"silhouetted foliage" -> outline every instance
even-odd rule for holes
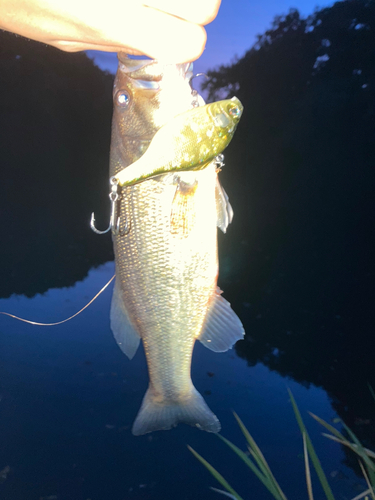
[[[84,277],[91,266],[109,260],[112,255],[110,237],[97,237],[89,230],[90,211],[108,213],[108,163],[112,107],[112,76],[104,73],[83,53],[72,54],[5,32],[0,32],[0,146],[1,156],[0,211],[2,234],[0,277],[0,298],[15,293],[22,293],[29,296],[43,292],[51,287],[67,286]]]
[[[226,155],[226,166],[221,175],[234,207],[234,222],[222,244],[223,253],[221,282],[224,290],[246,324],[248,339],[237,344],[237,352],[253,365],[260,360],[272,369],[306,384],[313,383],[328,390],[335,402],[334,406],[351,426],[361,418],[373,418],[374,408],[366,382],[374,385],[375,325],[374,263],[375,115],[375,1],[348,0],[316,12],[304,20],[296,10],[275,19],[273,25],[242,58],[233,64],[209,72],[210,80],[205,84],[211,98],[236,95],[244,103],[245,113]]]

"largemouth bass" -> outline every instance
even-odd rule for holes
[[[117,174],[116,179],[122,186],[129,185],[166,172],[188,170],[201,170],[227,147],[233,137],[237,124],[240,119],[243,108],[241,102],[235,97],[230,100],[216,102],[192,109],[175,117],[157,131],[148,149],[140,159]]]
[[[124,353],[132,359],[142,338],[149,371],[149,386],[132,429],[133,434],[138,435],[157,430],[168,429],[183,422],[211,432],[219,432],[220,424],[192,383],[190,373],[192,354],[196,339],[214,351],[225,351],[244,335],[243,326],[217,287],[218,266],[217,247],[217,225],[225,232],[233,213],[226,195],[218,182],[215,163],[211,162],[204,170],[168,173],[123,188],[120,208],[120,234],[113,234],[116,270],[116,282],[111,308],[111,327],[117,342]],[[177,115],[193,108],[189,79],[192,75],[188,65],[163,65],[151,60],[142,61],[129,59],[120,52],[119,65],[114,86],[114,103],[110,163],[110,175],[114,176],[141,157],[158,130]],[[126,222],[128,230],[122,232],[121,228]]]

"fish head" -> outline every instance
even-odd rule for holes
[[[227,147],[233,136],[243,111],[243,107],[238,98],[234,97],[232,99],[222,100],[206,105],[211,124],[209,132],[206,133],[211,137],[212,149],[215,153],[222,152]]]
[[[115,79],[113,93],[113,109],[111,163],[115,162],[117,166],[112,171],[119,169],[119,161],[123,168],[134,162],[144,153],[153,137],[158,130],[175,116],[184,112],[193,107],[193,100],[192,91],[189,83],[192,76],[192,64],[188,63],[180,64],[166,64],[150,59],[131,59],[125,54],[120,52],[118,56],[119,62],[118,70]]]

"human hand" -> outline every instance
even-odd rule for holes
[[[221,0],[144,0],[104,0],[0,0],[0,28],[53,46],[65,51],[72,52],[87,50],[95,50],[113,52],[123,51],[133,55],[145,54],[153,58],[170,62],[184,62],[196,60],[203,52],[206,41],[206,32],[203,26],[209,23],[216,17]]]

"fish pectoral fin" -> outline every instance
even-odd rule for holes
[[[234,213],[228,197],[217,176],[216,180],[215,193],[215,197],[217,216],[217,226],[225,233],[228,226],[232,221]]]
[[[208,407],[203,398],[193,386],[189,395],[180,400],[170,400],[161,398],[155,396],[151,388],[149,387],[144,397],[141,408],[133,425],[132,432],[136,436],[159,430],[168,430],[175,426],[179,423],[183,423],[194,426],[202,430],[215,433],[219,432],[221,427],[218,419]]]
[[[245,333],[242,323],[231,307],[229,302],[224,299],[221,295],[221,291],[218,287],[208,310],[201,334],[198,339],[203,345],[215,352],[224,352],[231,348],[239,340],[243,339]]]
[[[111,306],[110,317],[110,323],[112,331],[116,341],[120,348],[129,359],[132,359],[136,352],[140,342],[140,337],[134,328],[131,322],[122,299],[120,287],[118,286],[116,278],[116,283],[114,289]]]

